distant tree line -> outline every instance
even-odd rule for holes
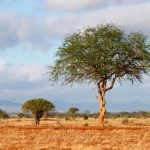
[[[77,118],[84,118],[82,119],[87,120],[89,118],[93,118],[97,119],[99,115],[98,111],[97,113],[93,113],[89,111],[86,111],[81,113],[77,111],[75,113],[69,112],[73,109],[71,108],[75,108],[76,107],[72,107],[68,109],[69,110],[65,112],[61,112],[53,111],[45,113],[42,117],[51,118],[65,118],[67,120],[71,120]],[[150,111],[142,111],[132,112],[128,112],[122,111],[124,112],[116,112],[118,113],[112,112],[107,112],[105,118],[109,119],[114,118],[150,118]],[[16,117],[23,118],[32,118],[35,116],[31,113],[21,112],[17,114]],[[6,112],[1,109],[0,110],[0,119],[4,119],[11,118],[11,115],[8,115],[10,114]]]
[[[71,117],[73,116],[69,115],[68,111],[64,112],[60,112],[54,111],[56,112],[51,112],[44,115],[44,117],[51,118],[67,118],[67,120],[77,118],[75,117],[80,118],[86,119],[90,118],[94,118],[97,119],[99,115],[98,111],[97,113],[85,113],[87,112],[80,113],[78,112],[74,115],[76,116]],[[147,111],[139,111],[135,112],[116,112],[118,113],[112,112],[107,112],[105,118],[109,119],[110,118],[150,118],[150,111],[146,112]],[[32,117],[33,116],[28,114],[22,113],[18,113],[18,117],[23,118],[23,117],[28,118]]]
[[[97,119],[99,116],[99,112],[95,113],[89,112],[91,111],[79,112],[79,108],[73,107],[68,108],[68,111],[61,113],[63,112],[57,112],[55,111],[55,107],[52,102],[49,101],[41,98],[35,98],[37,99],[32,99],[25,102],[22,106],[22,112],[17,114],[18,117],[21,118],[29,118],[34,117],[36,125],[37,124],[39,124],[42,117],[59,118],[64,118],[67,120],[72,120],[76,118],[76,117],[81,118],[82,118],[85,120],[87,120],[89,118],[93,118]],[[107,112],[105,116],[105,118],[150,118],[150,111],[148,112],[144,111],[132,112],[127,112],[123,111],[125,112],[120,112],[116,113],[112,112]],[[0,110],[0,119],[9,118],[9,114],[4,111],[1,108]]]

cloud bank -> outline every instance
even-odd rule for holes
[[[22,16],[17,13],[11,12],[5,12],[0,14],[0,49],[3,50],[10,48],[16,47],[22,45],[20,46],[24,46],[28,48],[31,47],[34,49],[46,49],[50,48],[50,42],[45,30],[43,30],[43,29],[40,24],[42,24],[34,17],[28,17]]]
[[[150,23],[149,17],[150,13],[150,1],[149,3],[145,3],[133,6],[129,5],[121,7],[119,6],[114,6],[103,9],[100,9],[88,12],[81,14],[69,13],[63,16],[48,16],[45,18],[44,25],[45,25],[48,32],[56,36],[64,36],[69,33],[75,32],[79,29],[85,28],[89,26],[94,26],[98,24],[107,23],[114,23],[123,26],[126,30],[127,31],[141,31],[149,35],[150,31],[150,27],[149,29]]]
[[[56,1],[50,0],[45,0],[44,5],[45,8],[50,10],[65,11],[76,11],[88,9],[94,8],[100,6],[98,5],[102,5],[104,2],[104,0],[93,0],[95,1],[91,0],[76,0],[72,1],[68,0],[54,0]]]
[[[0,50],[5,50],[9,48],[14,48],[18,46],[22,46],[25,49],[31,48],[37,50],[37,49],[44,50],[49,50],[56,39],[63,39],[66,35],[76,31],[80,29],[85,28],[89,26],[94,26],[98,24],[107,23],[114,23],[122,26],[128,31],[140,31],[149,34],[150,32],[150,22],[149,18],[150,14],[150,2],[146,1],[139,2],[138,0],[134,0],[134,5],[129,1],[125,2],[124,0],[120,1],[114,0],[113,3],[117,3],[109,6],[102,9],[94,9],[91,11],[87,11],[83,13],[76,13],[74,12],[70,13],[66,13],[62,15],[56,13],[52,14],[48,14],[42,17],[34,16],[25,16],[20,14],[16,12],[2,12],[0,15]],[[75,8],[73,9],[77,9],[79,5],[79,9],[84,9],[80,7],[89,5],[90,6],[97,6],[97,3],[103,3],[103,1],[94,1],[89,0],[85,1],[82,0],[82,3],[84,2],[84,6],[83,4],[80,5],[80,0],[72,2],[70,6],[65,4],[68,0],[62,0],[59,4],[57,0],[53,2],[50,0],[48,2],[50,3],[52,8],[56,8],[52,5],[59,5],[71,8],[71,6]],[[122,6],[118,5],[118,3],[126,4]]]
[[[92,10],[96,8],[97,9],[102,9],[108,7],[110,7],[116,5],[122,6],[125,5],[132,5],[132,4],[134,5],[143,3],[148,2],[150,1],[148,0],[131,0],[133,1],[129,0],[93,0],[95,1],[91,0],[76,0],[72,1],[68,0],[54,0],[56,1],[50,0],[44,0],[43,5],[43,7],[47,10],[52,11],[56,11],[73,12],[83,11],[82,12],[85,10]]]

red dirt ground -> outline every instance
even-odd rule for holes
[[[4,126],[0,126],[0,150],[149,150],[150,148],[150,127],[107,127],[103,128],[93,127],[69,127],[61,126],[63,127],[50,126],[46,126],[42,125],[38,126],[10,126],[6,125]]]

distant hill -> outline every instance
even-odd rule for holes
[[[0,108],[8,112],[16,112],[20,111],[21,105],[23,104],[15,102],[14,102],[7,100],[0,100]]]
[[[112,112],[117,112],[126,111],[130,112],[137,111],[150,111],[150,103],[148,104],[146,104],[140,101],[137,100],[130,103],[122,104],[124,103],[117,103],[107,102],[106,106],[107,110],[107,111]],[[56,111],[64,112],[68,110],[68,108],[72,107],[76,107],[80,109],[81,112],[88,110],[92,112],[98,112],[99,110],[99,106],[98,102],[79,102],[81,103],[77,102],[78,103],[67,102],[55,100],[56,101],[52,101],[52,102],[55,106],[56,107]],[[0,108],[8,112],[17,112],[21,111],[21,103],[14,102],[7,100],[0,100]]]
[[[130,112],[137,111],[150,111],[150,103],[148,104],[146,104],[140,101],[136,100],[130,103],[121,103],[121,100],[120,103],[116,103],[108,102],[107,100],[106,107],[107,111],[110,112],[117,112],[126,111]],[[99,112],[100,107],[98,102],[87,102],[87,103],[85,102],[75,103],[60,101],[56,101],[52,102],[55,104],[57,110],[60,111],[64,111],[68,110],[69,107],[75,107],[79,108],[81,112],[88,110],[92,112]]]
[[[0,106],[12,106],[10,107],[15,106],[20,106],[22,104],[14,102],[7,100],[0,100]]]

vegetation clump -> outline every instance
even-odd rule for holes
[[[76,113],[80,110],[79,109],[75,107],[72,107],[68,109],[68,114],[71,118],[75,118],[76,117]]]
[[[20,118],[30,118],[31,116],[31,115],[27,113],[23,113],[21,112],[16,115]]]
[[[0,110],[0,119],[5,119],[9,118],[9,116],[6,112],[1,109]]]
[[[82,116],[84,120],[88,120],[88,115],[85,113],[83,113]]]
[[[85,123],[84,126],[87,127],[90,125],[87,123]]]
[[[46,112],[47,113],[53,110],[54,110],[55,106],[49,101],[44,99],[38,98],[37,99],[33,99],[29,100],[22,105],[22,108],[25,113],[30,113],[34,116],[35,120],[35,123],[38,124],[40,123],[41,116],[42,118]]]

